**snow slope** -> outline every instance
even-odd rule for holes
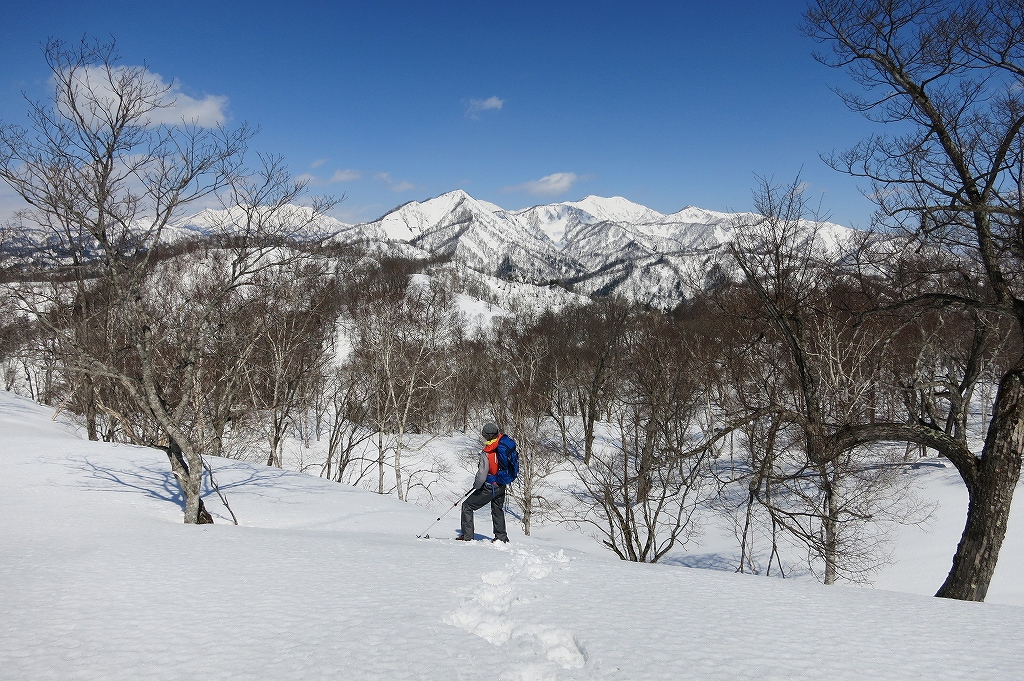
[[[192,528],[180,523],[180,502],[163,454],[156,450],[84,441],[72,428],[51,420],[51,410],[0,392],[0,454],[6,481],[0,532],[0,679],[654,679],[1019,679],[1024,661],[1024,620],[1018,607],[946,601],[922,596],[658,565],[630,564],[513,534],[512,545],[415,539],[438,513],[311,477],[233,461],[213,461],[217,476],[242,524],[231,526],[215,494],[206,499],[219,524]],[[432,534],[453,535],[456,523],[453,512]],[[477,529],[490,529],[481,512]]]
[[[163,237],[172,242],[185,238],[208,236],[212,234],[239,234],[244,233],[250,221],[262,231],[276,232],[282,236],[302,236],[302,233],[293,234],[294,225],[302,226],[308,236],[316,236],[321,237],[330,235],[345,240],[352,230],[353,225],[343,223],[326,215],[315,213],[311,207],[290,204],[272,217],[267,216],[268,210],[257,210],[250,216],[247,211],[237,207],[230,209],[220,209],[208,208],[196,214],[176,220],[165,228]]]
[[[666,217],[658,212],[620,197],[605,198],[594,196],[589,196],[577,202],[565,202],[536,206],[511,212],[515,218],[539,230],[560,247],[564,247],[566,235],[582,224],[596,224],[604,222],[621,223],[650,223],[658,221]]]

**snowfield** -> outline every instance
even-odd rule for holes
[[[48,409],[7,393],[0,393],[0,448],[5,484],[0,560],[0,679],[269,679],[460,679],[531,680],[562,679],[956,679],[1024,679],[1024,610],[1014,605],[965,603],[906,593],[767,578],[675,566],[628,564],[604,553],[571,549],[556,540],[514,536],[510,545],[417,538],[439,512],[305,475],[229,460],[210,462],[242,526],[235,527],[213,492],[205,500],[218,525],[186,527],[165,455],[157,450],[87,441]],[[1004,548],[997,590],[1012,603],[1020,595],[1021,544],[1015,532]],[[920,590],[937,589],[951,551],[943,534],[915,532],[917,557],[931,540],[940,564],[917,576]],[[882,574],[881,587],[901,589],[926,562],[916,565]],[[455,511],[431,531],[432,536],[455,536]],[[947,470],[927,473],[942,486]],[[481,512],[477,528],[491,529]]]

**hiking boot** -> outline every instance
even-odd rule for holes
[[[456,540],[461,541],[472,541],[472,538],[461,535],[457,537],[456,536]]]
[[[499,542],[499,541],[503,543],[509,543],[509,539],[507,538],[502,539],[500,538],[492,538],[494,539],[490,539],[491,543]]]

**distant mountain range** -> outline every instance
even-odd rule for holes
[[[688,207],[668,216],[620,197],[605,198],[589,196],[579,201],[549,204],[513,211],[477,199],[458,189],[423,202],[411,201],[368,223],[349,225],[328,219],[324,227],[337,234],[336,239],[346,243],[364,243],[414,257],[446,257],[475,271],[509,281],[546,285],[556,284],[583,295],[619,295],[660,307],[672,307],[710,275],[722,244],[729,242],[734,219],[747,216]],[[178,230],[200,230],[215,218],[207,211],[177,224]],[[849,229],[825,222],[822,226],[836,238]]]

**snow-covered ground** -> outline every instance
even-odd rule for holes
[[[928,470],[921,479],[942,504],[931,534],[908,528],[898,544],[896,565],[879,576],[876,589],[821,586],[809,580],[783,580],[667,565],[632,565],[602,553],[569,548],[553,530],[528,539],[514,532],[511,545],[415,539],[437,516],[437,512],[304,475],[226,459],[212,462],[241,526],[234,527],[214,494],[206,499],[218,525],[184,527],[177,490],[161,451],[87,441],[44,406],[0,392],[0,456],[5,484],[0,510],[0,679],[730,679],[1019,679],[1024,677],[1024,610],[1012,605],[963,603],[885,589],[930,593],[940,583],[960,528],[947,537],[961,495],[947,469]],[[990,599],[1022,603],[1020,513],[1014,515]],[[458,522],[453,511],[431,534],[452,537]],[[477,530],[489,531],[489,521],[480,513]]]

